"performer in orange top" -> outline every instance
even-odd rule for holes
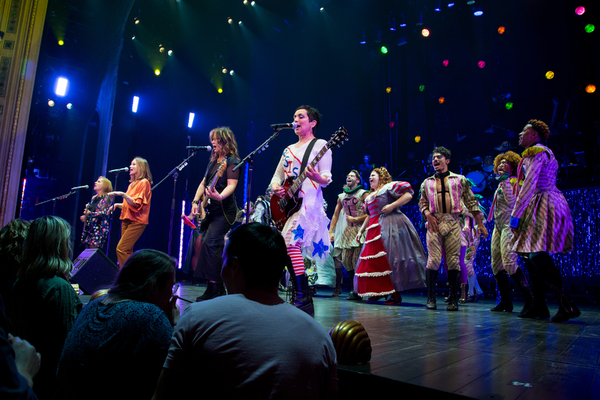
[[[147,160],[137,156],[131,163],[129,169],[130,179],[130,183],[126,193],[118,191],[108,193],[108,195],[120,196],[124,199],[123,203],[114,204],[113,208],[121,208],[121,237],[116,249],[119,266],[122,267],[133,252],[134,245],[141,235],[148,224],[152,191],[151,193],[152,175]]]

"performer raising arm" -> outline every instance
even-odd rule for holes
[[[312,169],[309,164],[306,168],[306,175],[308,179],[304,180],[297,193],[302,200],[301,208],[288,218],[282,230],[282,234],[285,240],[288,252],[296,278],[297,292],[292,304],[312,315],[314,311],[314,306],[308,288],[308,282],[304,269],[303,256],[312,259],[316,259],[317,265],[324,263],[328,256],[330,244],[329,236],[327,227],[329,222],[324,210],[322,188],[331,182],[331,168],[332,160],[331,151],[327,150],[325,154]],[[321,116],[317,109],[307,105],[303,105],[297,108],[294,115],[294,121],[297,125],[295,132],[298,137],[298,142],[285,148],[271,182],[274,194],[284,198],[286,190],[281,184],[288,178],[296,178],[303,172],[300,171],[304,155],[312,144],[308,161],[313,160],[327,142],[323,140],[315,138],[314,131],[319,125]]]

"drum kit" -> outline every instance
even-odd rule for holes
[[[466,160],[466,163],[461,166],[461,174],[465,175],[465,177],[473,182],[472,191],[478,194],[482,192],[489,186],[490,188],[494,182],[494,176],[493,172],[494,164],[494,156],[489,155],[484,158],[477,156]]]

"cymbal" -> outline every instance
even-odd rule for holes
[[[517,147],[512,145],[509,141],[504,141],[499,145],[493,148],[496,150],[499,151],[505,151],[517,148]]]

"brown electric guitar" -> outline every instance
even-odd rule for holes
[[[205,186],[205,190],[208,189],[213,190],[218,180],[223,174],[227,166],[227,157],[224,157],[222,161],[219,164],[215,173],[209,182],[207,186]],[[209,199],[205,193],[203,199],[199,206],[198,214],[194,218],[196,226],[200,224],[205,220],[207,215],[206,209]]]
[[[296,179],[289,177],[283,184],[283,188],[285,189],[285,193],[283,197],[273,194],[270,201],[272,217],[275,226],[281,231],[289,217],[300,209],[303,199],[298,197],[298,191],[306,177],[306,168]],[[348,138],[348,132],[343,126],[334,133],[330,139],[314,158],[308,166],[314,167],[328,150],[335,145],[341,146]]]

